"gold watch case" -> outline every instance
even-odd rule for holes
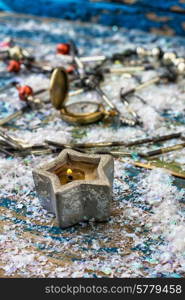
[[[78,124],[82,125],[89,124],[96,122],[102,119],[107,113],[104,109],[103,105],[95,102],[87,101],[76,102],[68,105],[67,106],[69,88],[69,84],[68,75],[64,68],[61,67],[54,69],[54,70],[51,76],[50,83],[50,95],[51,101],[54,107],[58,110],[60,110],[61,118],[65,121],[72,124]],[[78,108],[82,107],[84,105],[87,109],[89,104],[91,112],[78,112]],[[92,109],[94,105],[94,110]]]

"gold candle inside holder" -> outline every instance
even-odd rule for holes
[[[83,171],[79,169],[75,169],[77,168],[73,169],[72,167],[70,168],[68,168],[63,170],[59,173],[57,175],[59,178],[61,184],[66,184],[76,180],[83,180],[85,179],[85,175],[84,171]]]
[[[75,161],[69,160],[66,164],[59,166],[58,165],[55,169],[49,170],[53,173],[59,178],[61,185],[67,184],[77,180],[93,180],[97,179],[97,165],[88,163]]]

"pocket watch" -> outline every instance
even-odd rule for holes
[[[69,104],[68,103],[69,84],[68,75],[64,68],[58,66],[53,72],[51,76],[50,83],[50,96],[52,104],[56,109],[60,111],[61,118],[65,121],[72,124],[78,124],[82,125],[89,124],[96,122],[106,117],[112,117],[117,115],[117,111],[111,110],[105,110],[103,105],[96,102],[90,101],[82,101]]]

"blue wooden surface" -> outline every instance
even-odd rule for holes
[[[185,35],[185,0],[158,0],[160,1],[152,0],[121,0],[114,1],[106,0],[102,1],[94,0],[39,0],[35,1],[29,0],[0,0],[0,10],[30,14],[41,16],[63,18],[73,20],[91,21],[111,26],[115,25],[128,28],[136,28],[152,32],[165,33],[169,35]]]

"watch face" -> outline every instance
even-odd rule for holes
[[[85,115],[97,112],[99,109],[99,104],[97,103],[89,102],[85,102],[81,101],[83,102],[79,102],[71,104],[66,106],[66,112],[70,113],[71,114],[81,115]]]

